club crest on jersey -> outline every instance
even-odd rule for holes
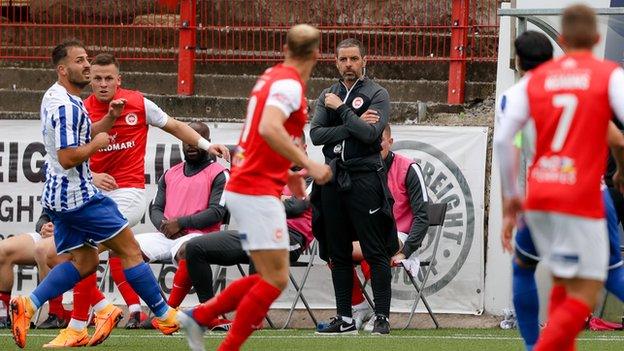
[[[356,97],[352,102],[352,106],[354,109],[358,109],[363,106],[364,102],[363,98],[359,97]]]
[[[274,241],[276,242],[281,242],[284,236],[283,230],[281,228],[277,228],[274,234]]]
[[[138,117],[136,114],[132,113],[131,113],[127,115],[126,114],[125,120],[128,125],[136,125],[138,121]]]

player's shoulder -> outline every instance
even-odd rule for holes
[[[517,99],[520,99],[521,96],[526,95],[527,86],[533,75],[530,73],[526,73],[520,80],[510,87],[503,92],[500,97],[497,104],[501,111],[505,111],[506,108],[509,103]]]
[[[45,92],[42,101],[42,105],[48,109],[52,109],[59,106],[64,105],[72,104],[71,98],[66,89],[59,84],[55,83]]]

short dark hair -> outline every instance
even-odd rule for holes
[[[347,38],[338,43],[336,47],[335,54],[337,58],[338,54],[338,53],[340,49],[344,48],[353,47],[357,47],[359,50],[362,57],[366,56],[366,51],[362,43],[362,42],[357,39],[353,38]]]
[[[595,39],[598,35],[596,12],[588,6],[579,4],[577,5],[573,5],[565,9],[563,13],[561,22],[562,36],[568,46],[572,48],[583,49],[591,49],[595,43]]]
[[[54,66],[57,66],[60,62],[62,60],[66,57],[68,53],[68,49],[73,47],[77,47],[85,49],[84,44],[79,39],[73,38],[69,38],[71,39],[66,39],[55,47],[52,52],[52,61]]]
[[[107,66],[113,64],[117,69],[121,68],[118,61],[113,54],[107,53],[101,53],[97,55],[96,55],[94,59],[92,60],[91,65]]]
[[[519,59],[519,67],[524,71],[528,71],[535,68],[543,63],[552,59],[553,55],[553,47],[551,42],[545,34],[535,31],[526,31],[517,37],[514,42],[515,51]]]

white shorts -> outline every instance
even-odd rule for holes
[[[539,255],[549,268],[554,276],[561,278],[580,278],[605,281],[608,270],[609,247],[606,220],[602,219],[596,219],[550,212],[528,211],[526,217],[536,249]]]
[[[273,196],[263,195],[247,195],[225,191],[224,194],[226,205],[230,212],[232,217],[238,226],[242,247],[245,251],[289,249],[289,235],[284,207],[281,201],[277,198]]]
[[[114,200],[117,205],[119,210],[128,220],[128,224],[130,228],[138,224],[141,220],[147,208],[146,195],[145,189],[133,188],[120,188],[109,192],[104,192],[104,194]]]
[[[204,233],[190,233],[176,239],[169,239],[162,233],[157,232],[153,233],[144,233],[135,235],[135,239],[137,240],[144,255],[148,258],[150,262],[159,261],[167,261],[176,264],[175,257],[183,244],[192,239],[203,234]]]
[[[38,233],[34,232],[29,232],[31,233],[25,233],[25,234],[30,236],[34,242],[35,245],[44,238]]]

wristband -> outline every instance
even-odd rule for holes
[[[198,148],[199,148],[203,150],[208,151],[209,149],[212,145],[208,140],[202,137],[200,137],[197,144]]]

